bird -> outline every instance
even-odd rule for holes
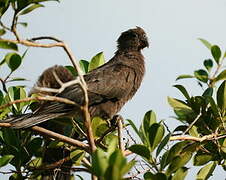
[[[119,112],[126,102],[130,100],[134,96],[141,84],[145,73],[145,61],[141,51],[145,48],[149,46],[148,38],[144,30],[140,27],[136,27],[123,32],[122,32],[117,41],[117,49],[113,57],[108,62],[84,75],[84,79],[87,85],[87,90],[89,102],[88,107],[91,118],[95,117],[99,117],[105,120],[111,119]],[[81,111],[78,107],[60,102],[49,102],[40,103],[40,107],[34,111],[17,117],[11,117],[2,121],[10,123],[12,128],[19,129],[23,128],[28,128],[52,119],[64,117],[72,117],[81,116]],[[71,73],[63,66],[56,65],[44,71],[37,81],[36,86],[55,88],[59,88],[60,86],[54,75],[54,72],[63,83],[74,79]],[[75,102],[80,105],[83,105],[85,100],[84,98],[83,91],[78,84],[73,84],[60,93],[50,94],[58,97],[65,98]],[[30,93],[41,93],[33,88]]]

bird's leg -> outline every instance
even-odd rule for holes
[[[123,117],[120,115],[116,115],[112,118],[111,123],[112,124],[115,126],[117,126],[118,133],[118,137],[119,149],[123,150],[122,151],[122,153],[125,149],[122,136],[123,122]]]

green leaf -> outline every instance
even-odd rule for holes
[[[4,35],[6,32],[4,29],[0,29],[0,36]]]
[[[23,15],[27,14],[36,9],[42,7],[44,7],[44,5],[40,4],[34,4],[25,9],[21,12],[20,11],[19,15]]]
[[[208,154],[197,154],[194,156],[193,163],[195,166],[201,166],[207,163],[213,159],[212,155]]]
[[[151,153],[148,148],[144,145],[139,144],[136,144],[132,145],[130,148],[129,146],[129,150],[136,154],[141,156],[147,159],[148,160],[150,159],[151,155]]]
[[[101,52],[99,53],[92,58],[89,64],[88,71],[90,71],[97,68],[98,67],[104,64],[105,62],[104,56],[103,52]]]
[[[183,102],[179,100],[174,98],[168,97],[168,102],[172,108],[173,106],[174,109],[178,108],[192,110],[192,109]]]
[[[133,160],[129,162],[124,166],[123,167],[121,170],[121,174],[126,174],[136,163],[137,162]]]
[[[216,82],[222,80],[226,80],[226,70],[223,70],[214,80],[213,78],[213,82]]]
[[[84,150],[76,149],[70,153],[70,157],[72,161],[74,164],[75,165],[80,165],[83,158],[84,158],[85,154]]]
[[[171,134],[172,133],[168,133],[168,135],[164,137],[164,138],[161,142],[157,149],[156,153],[156,157],[157,157],[165,146],[168,142],[170,138]]]
[[[220,86],[217,91],[217,102],[218,106],[222,109],[220,110],[226,110],[226,81],[223,81],[223,82]]]
[[[2,104],[4,97],[4,96],[1,90],[0,91],[0,106]]]
[[[15,71],[21,64],[22,60],[21,56],[16,53],[9,53],[5,56],[6,62],[8,66],[11,70],[11,71]]]
[[[100,149],[97,149],[92,155],[92,171],[95,175],[99,176],[103,176],[108,166],[108,161],[107,159],[104,151]]]
[[[28,25],[28,23],[24,22],[18,22],[17,25],[22,25],[20,26],[27,27]]]
[[[89,63],[89,62],[85,60],[81,60],[79,61],[80,67],[85,74],[88,73]]]
[[[13,155],[5,155],[1,157],[0,158],[0,167],[2,167],[8,164],[14,157]]]
[[[188,172],[188,168],[184,167],[183,167],[181,168],[180,168],[177,170],[172,178],[172,180],[184,180]]]
[[[126,120],[130,123],[128,124],[131,125],[131,126],[138,136],[140,137],[140,135],[139,131],[135,125],[132,120],[128,119]]]
[[[148,130],[151,125],[155,123],[156,123],[156,115],[154,111],[150,110],[151,111],[146,112],[143,119],[142,125],[142,129],[144,133],[145,134],[147,135],[148,134]]]
[[[177,77],[176,80],[178,80],[188,78],[194,78],[194,76],[192,75],[181,75]]]
[[[179,142],[174,145],[171,147],[167,156],[167,158],[164,165],[166,165],[174,160],[172,159],[175,158],[177,156],[179,156],[185,146],[186,147],[188,144],[188,142],[184,141],[180,142]]]
[[[147,180],[167,180],[168,179],[166,175],[163,173],[159,173],[153,174],[150,172],[146,172],[144,175],[144,179]]]
[[[211,49],[212,45],[206,40],[201,38],[198,39],[209,49]]]
[[[180,85],[175,85],[172,87],[176,87],[179,91],[180,89],[180,92],[184,95],[187,100],[190,100],[190,97],[187,91],[184,86]]]
[[[212,110],[215,117],[220,117],[220,113],[218,107],[215,102],[213,98],[209,96],[205,98],[207,99],[206,100],[210,103],[211,107]]]
[[[22,81],[29,81],[27,79],[23,78],[22,78],[17,77],[13,78],[7,81],[8,82]]]
[[[202,95],[204,97],[208,96],[212,96],[213,94],[213,88],[210,88],[210,87],[206,89]]]
[[[197,172],[196,180],[207,180],[212,174],[216,166],[216,162],[212,162],[210,163],[199,170],[198,174]]]
[[[17,44],[4,40],[1,40],[0,38],[0,48],[2,49],[6,49],[11,50],[18,51],[18,49]]]
[[[167,170],[167,174],[169,175],[185,165],[191,158],[192,157],[192,153],[188,151],[189,152],[185,152],[179,155],[174,158],[173,159],[169,166]]]
[[[28,143],[27,150],[28,151],[30,155],[36,155],[41,147],[43,142],[43,139],[39,137],[33,139]]]
[[[41,166],[42,164],[43,158],[42,157],[38,157],[34,159],[29,162],[29,166],[35,168],[37,168]]]
[[[199,80],[205,83],[208,81],[208,74],[205,70],[202,69],[194,71],[194,76]]]
[[[211,48],[211,52],[213,57],[217,64],[219,64],[220,59],[221,55],[221,51],[219,47],[217,45],[213,45]]]
[[[149,129],[149,139],[150,145],[152,149],[152,151],[156,148],[161,141],[164,135],[165,131],[164,127],[162,127],[164,126],[158,123],[154,123]]]
[[[204,65],[206,69],[210,72],[213,66],[213,61],[211,59],[208,59],[204,60]]]
[[[75,78],[78,74],[74,67],[72,66],[67,65],[69,66],[64,66],[70,73],[71,71],[71,73]]]
[[[94,117],[92,120],[91,127],[92,125],[93,134],[95,139],[96,138],[101,137],[106,130],[108,129],[108,125],[107,122],[99,117]]]

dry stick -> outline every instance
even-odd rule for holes
[[[32,130],[38,132],[38,133],[43,135],[46,136],[56,139],[60,140],[61,141],[69,144],[75,146],[79,147],[83,149],[87,152],[89,152],[89,146],[86,144],[77,140],[73,139],[63,135],[53,132],[41,127],[37,126],[35,126],[31,127]],[[11,127],[11,124],[9,123],[0,123],[0,127]]]
[[[16,100],[0,106],[0,109],[3,109],[14,104],[22,103],[23,102],[27,102],[35,100],[42,101],[55,101],[63,103],[68,104],[74,105],[80,108],[80,105],[79,105],[73,101],[69,100],[69,99],[53,96],[39,96],[35,97],[30,97],[22,99]]]
[[[118,123],[118,134],[119,148],[123,153],[125,149],[122,139],[122,128],[123,130],[122,120],[123,119],[119,118]]]
[[[87,130],[87,134],[88,140],[90,147],[91,152],[93,152],[96,150],[96,146],[94,140],[93,134],[91,126],[91,120],[89,111],[88,106],[88,96],[86,83],[83,77],[83,75],[81,69],[80,70],[79,65],[76,60],[72,53],[72,52],[69,48],[65,43],[54,38],[51,38],[53,40],[57,41],[57,43],[51,44],[42,44],[34,43],[30,41],[26,40],[20,40],[17,36],[17,34],[15,30],[14,33],[17,38],[17,40],[6,40],[5,38],[5,41],[16,43],[18,43],[26,46],[41,47],[47,48],[54,47],[61,47],[64,49],[71,61],[71,62],[76,69],[81,82],[80,84],[84,94],[85,99],[85,103],[83,107],[81,107],[81,109],[83,112],[85,123],[84,123]],[[42,37],[38,38],[33,38],[33,40],[44,39],[46,39]],[[97,178],[93,175],[92,174],[92,179],[94,180]],[[47,37],[49,38],[51,37]]]

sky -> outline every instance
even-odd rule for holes
[[[145,56],[146,68],[146,74],[141,87],[133,99],[123,107],[120,113],[124,118],[133,120],[136,125],[139,126],[145,112],[152,109],[157,113],[158,120],[165,119],[171,130],[177,125],[176,119],[169,118],[175,115],[167,102],[167,96],[179,98],[183,98],[179,92],[171,86],[179,83],[184,85],[192,95],[199,95],[202,91],[197,85],[196,80],[183,80],[176,82],[176,77],[181,74],[192,74],[194,70],[202,68],[202,63],[204,59],[210,58],[210,53],[207,48],[201,44],[198,38],[203,38],[214,44],[218,45],[225,51],[226,37],[225,35],[226,29],[225,19],[226,15],[226,0],[173,0],[169,1],[163,0],[88,0],[77,1],[61,0],[60,3],[52,2],[44,3],[46,7],[38,9],[27,16],[21,17],[20,21],[25,21],[29,23],[27,28],[20,27],[19,32],[24,39],[40,36],[53,36],[65,41],[70,47],[78,60],[82,59],[89,60],[97,53],[103,51],[107,61],[113,56],[116,49],[116,41],[120,33],[136,26],[142,27],[146,32],[150,42],[150,48],[144,50],[143,55]],[[58,48],[47,49],[37,48],[29,48],[28,53],[20,70],[14,76],[21,76],[30,80],[26,84],[30,89],[43,70],[56,64],[67,65],[71,63],[62,49]],[[224,172],[218,169],[211,179],[217,179],[222,178]],[[0,71],[0,77],[8,73],[6,68]],[[196,173],[190,173],[186,179],[194,179]],[[10,22],[10,18],[7,15],[5,22]],[[4,54],[0,52],[1,58]],[[21,48],[21,53],[24,49],[25,48]]]

